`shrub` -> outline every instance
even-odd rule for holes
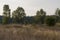
[[[56,23],[56,18],[52,17],[48,17],[47,19],[46,17],[46,24],[49,26],[54,26]]]
[[[3,17],[2,22],[2,24],[8,24],[9,20],[9,18],[7,17]]]

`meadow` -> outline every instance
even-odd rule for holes
[[[11,24],[7,25],[0,25],[0,40],[60,40],[60,26],[59,28],[60,25],[57,26],[57,25],[54,27],[50,27],[43,25],[30,25],[32,24],[26,25],[14,24]]]

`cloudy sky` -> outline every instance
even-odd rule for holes
[[[3,6],[4,4],[8,4],[10,6],[11,12],[13,11],[19,6],[24,8],[27,15],[28,16],[32,16],[36,14],[36,11],[42,9],[40,8],[45,9],[43,10],[47,12],[47,15],[53,15],[55,12],[56,8],[60,8],[60,0],[0,0],[0,15],[2,15],[3,10]]]

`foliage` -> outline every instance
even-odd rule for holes
[[[46,24],[49,25],[56,25],[53,23],[58,22],[60,22],[60,9],[58,7],[55,14],[55,16],[51,17],[51,16],[46,19],[46,12],[42,9],[41,9],[37,11],[35,16],[28,16],[30,17],[26,16],[25,11],[22,7],[18,7],[17,9],[12,12],[12,18],[11,18],[10,11],[9,5],[4,5],[3,8],[3,14],[2,23],[4,24],[8,24],[10,20],[10,18],[12,21],[12,23],[16,23],[20,24],[18,23],[25,24],[33,24],[31,23],[36,24],[44,24],[45,22],[45,18],[46,20]],[[54,18],[55,17],[57,18]]]
[[[56,17],[58,23],[60,23],[60,9],[58,8],[57,8],[55,13]]]
[[[9,18],[8,17],[4,17],[2,21],[2,24],[8,24],[9,23],[8,20]]]
[[[46,17],[46,24],[49,26],[54,26],[56,23],[56,18],[55,18],[51,16],[50,15],[47,19]]]
[[[24,17],[26,16],[25,13],[24,9],[22,7],[18,7],[15,11],[14,10],[12,14],[13,22],[16,23],[20,23],[21,21],[20,20]]]
[[[10,12],[9,5],[4,5],[3,10],[3,16],[2,23],[5,24],[9,23],[10,17]]]
[[[55,14],[56,16],[60,16],[60,9],[58,8],[57,7]]]
[[[46,14],[45,10],[44,12],[42,8],[40,11],[37,11],[35,18],[36,23],[44,24],[44,21]]]

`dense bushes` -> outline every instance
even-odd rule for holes
[[[46,24],[49,26],[54,26],[56,23],[56,18],[54,17],[50,17],[46,18]]]

